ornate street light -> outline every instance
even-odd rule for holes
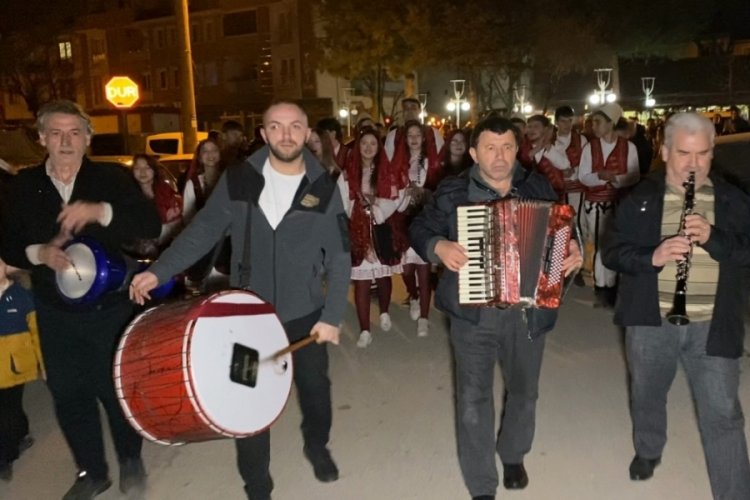
[[[467,100],[463,98],[465,80],[452,80],[450,81],[453,86],[454,98],[450,99],[446,107],[449,112],[455,111],[456,115],[456,128],[460,128],[460,111],[470,111],[470,104]]]
[[[345,118],[347,119],[347,136],[351,138],[351,119],[352,115],[356,115],[356,109],[353,110],[351,107],[351,98],[354,88],[350,87],[347,87],[342,89],[344,93],[344,105],[339,111],[339,115],[342,119]]]
[[[655,100],[651,97],[653,93],[655,84],[655,77],[642,77],[642,89],[644,93],[645,97],[645,106],[648,108],[653,108],[656,104]]]
[[[526,95],[527,85],[522,85],[519,87],[514,87],[514,98],[516,103],[517,103],[514,107],[514,112],[518,112],[524,115],[528,115],[533,111],[533,107],[530,102],[526,102]]]
[[[617,98],[616,94],[612,91],[607,89],[611,83],[612,68],[599,68],[594,70],[597,78],[597,82],[598,90],[589,97],[589,103],[595,106],[615,102]]]

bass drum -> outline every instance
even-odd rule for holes
[[[114,383],[120,403],[129,422],[144,438],[160,444],[173,445],[223,438],[238,438],[250,436],[266,430],[280,416],[290,393],[292,381],[292,359],[290,353],[275,359],[273,355],[288,346],[286,334],[273,306],[250,292],[232,290],[181,302],[162,305],[146,311],[131,321],[120,341],[114,362]]]

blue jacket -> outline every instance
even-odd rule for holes
[[[651,264],[653,252],[660,243],[664,193],[666,188],[664,171],[653,173],[637,184],[618,206],[614,226],[603,246],[602,258],[605,266],[621,273],[614,319],[615,323],[624,326],[659,326],[662,322],[658,298],[658,274],[664,269]],[[719,265],[719,279],[706,349],[707,355],[731,358],[742,356],[744,335],[743,310],[747,302],[750,268],[750,197],[712,172],[710,178],[714,186],[715,200],[715,222],[709,239],[703,247]]]

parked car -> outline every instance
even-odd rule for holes
[[[747,164],[750,157],[750,133],[739,133],[730,135],[716,136],[713,163],[713,168],[724,175],[728,179],[743,189],[745,192],[750,193],[750,165]]]

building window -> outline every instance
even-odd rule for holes
[[[150,92],[152,89],[152,84],[151,73],[149,72],[144,72],[141,76],[141,85],[144,91],[146,91]]]
[[[177,45],[177,35],[176,28],[174,27],[168,27],[167,30],[167,45],[171,47]]]
[[[202,29],[201,31],[202,25],[195,23],[190,25],[191,43],[199,44],[203,42]]]
[[[214,23],[210,20],[205,22],[204,29],[204,37],[206,42],[211,42],[215,40]]]
[[[296,60],[293,58],[289,60],[289,82],[293,84],[295,84],[297,78],[296,75]]]
[[[103,97],[105,91],[103,83],[101,77],[92,77],[92,105],[97,106],[102,103]]]
[[[204,64],[204,86],[214,86],[218,85],[218,73],[217,66],[216,62],[209,62]]]
[[[158,70],[159,89],[162,90],[166,90],[168,87],[167,70],[163,68],[162,68]]]
[[[247,10],[223,15],[223,30],[224,36],[237,36],[257,33],[257,14],[256,10]]]
[[[154,37],[155,43],[155,48],[160,49],[164,48],[166,44],[165,32],[163,28],[156,28]]]
[[[290,14],[287,12],[283,12],[279,14],[278,21],[279,43],[292,43],[292,34],[290,18]]]
[[[58,46],[59,50],[60,60],[68,60],[72,59],[72,47],[71,42],[68,41],[64,42],[59,42]]]
[[[179,76],[180,78],[179,69],[180,68],[174,67],[171,68],[172,72],[172,76],[173,88],[177,89],[178,88],[180,87],[180,83]]]
[[[289,74],[288,65],[287,59],[283,59],[281,62],[281,66],[280,77],[282,85],[284,85],[287,83]]]
[[[91,54],[92,62],[96,63],[102,61],[106,58],[105,51],[105,43],[103,39],[98,38],[94,38],[90,40],[91,48]]]

